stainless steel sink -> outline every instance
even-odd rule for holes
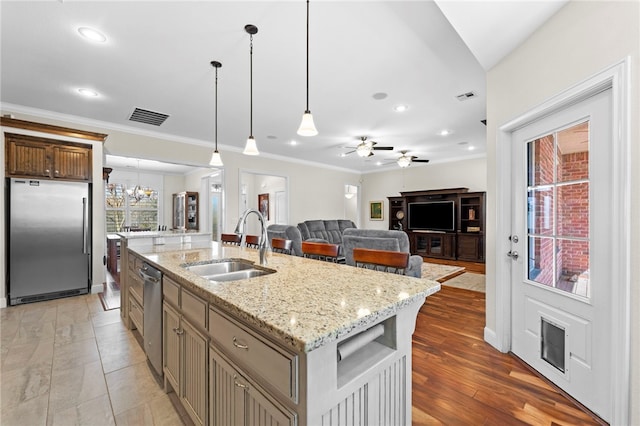
[[[187,265],[181,265],[186,269],[202,277],[211,281],[221,282],[241,280],[266,275],[276,272],[275,270],[261,267],[254,264],[252,262],[233,259],[201,264]]]
[[[206,277],[211,281],[223,282],[230,281],[241,280],[270,274],[276,271],[271,270],[252,269],[243,270],[210,276]]]

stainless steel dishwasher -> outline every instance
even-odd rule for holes
[[[156,269],[145,262],[139,270],[139,275],[144,279],[144,312],[143,331],[144,349],[148,359],[158,375],[163,376],[162,347],[162,272]]]

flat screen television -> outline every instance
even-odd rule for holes
[[[432,202],[417,202],[408,204],[408,228],[412,230],[451,231],[455,231],[455,205],[453,201],[434,201]]]

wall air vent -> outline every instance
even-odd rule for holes
[[[169,117],[169,115],[147,110],[135,107],[135,109],[129,118],[129,120],[152,125],[159,126]]]
[[[468,92],[461,94],[456,96],[456,97],[459,101],[463,101],[476,97],[475,93],[473,92]]]

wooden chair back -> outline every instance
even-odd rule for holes
[[[302,246],[303,257],[311,258],[316,259],[334,262],[338,263],[339,246],[336,244],[315,242],[311,242],[303,241]]]
[[[404,252],[359,248],[353,248],[353,256],[356,267],[358,267],[399,274],[404,274],[408,265],[410,253]]]
[[[235,245],[240,245],[241,240],[241,236],[237,234],[223,234],[225,233],[221,234],[221,242],[226,244]]]
[[[254,248],[258,248],[259,246],[260,241],[260,237],[255,235],[246,235],[246,239],[245,239],[247,247]]]
[[[271,241],[272,252],[287,254],[289,255],[291,254],[292,242],[291,240],[280,238],[274,237]]]

